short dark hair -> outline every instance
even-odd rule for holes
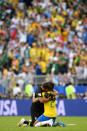
[[[54,85],[54,83],[52,82],[47,82],[43,84],[42,88],[47,89],[50,91],[53,91]]]

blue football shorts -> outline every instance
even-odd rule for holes
[[[56,117],[49,117],[42,115],[37,119],[39,122],[46,121],[52,119],[53,121],[53,125],[55,123]]]

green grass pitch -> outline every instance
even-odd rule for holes
[[[19,122],[20,118],[21,118],[23,117],[10,116],[5,116],[7,117],[0,116],[0,131],[87,131],[87,117],[57,117],[57,120],[65,123],[66,124],[68,125],[65,127],[36,127],[38,128],[32,127],[17,127],[17,123]],[[26,119],[28,119],[28,117],[24,117]],[[74,125],[69,125],[69,124],[73,124]]]

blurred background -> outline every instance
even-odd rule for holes
[[[59,93],[57,98],[64,99],[87,99],[87,1],[85,0],[26,0],[0,0],[0,99],[24,99],[31,98],[34,91],[36,91],[37,87],[47,81],[51,81],[55,83],[55,88]]]

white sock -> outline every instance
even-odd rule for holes
[[[35,127],[39,127],[43,125],[49,124],[49,122],[51,119],[50,120],[39,122],[35,125]]]

